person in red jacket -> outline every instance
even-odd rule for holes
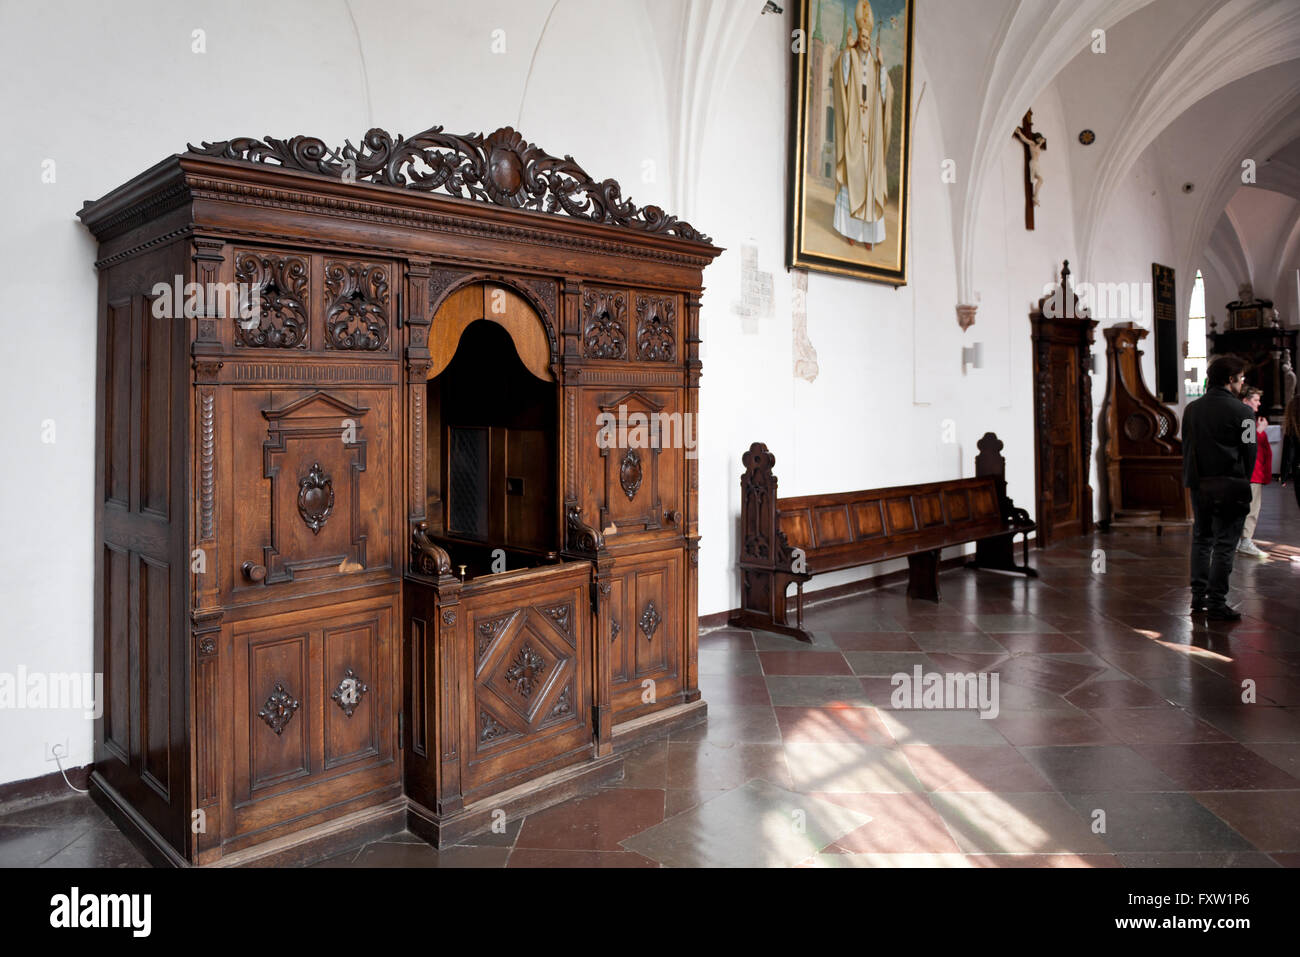
[[[1262,487],[1271,482],[1272,470],[1272,451],[1266,434],[1267,418],[1260,416],[1257,420],[1257,451],[1254,469],[1251,479],[1251,502],[1250,511],[1244,523],[1238,552],[1257,557],[1267,557],[1267,552],[1263,551],[1252,539],[1259,517],[1262,501]],[[1243,394],[1242,401],[1258,415],[1262,394],[1259,388],[1248,387]]]

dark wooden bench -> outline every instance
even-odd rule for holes
[[[740,557],[742,604],[731,623],[812,640],[802,626],[802,586],[815,575],[905,557],[909,560],[908,597],[939,602],[938,574],[941,548],[975,542],[976,554],[966,567],[1010,571],[1037,578],[1037,572],[1028,566],[1028,533],[1037,528],[1024,509],[1017,508],[1006,494],[1005,463],[1000,453],[1004,444],[991,432],[978,442],[976,477],[901,487],[778,498],[774,456],[763,443],[754,443],[743,457]],[[796,623],[792,628],[786,621],[786,597],[791,583],[797,587]],[[1024,564],[1015,564],[1014,536],[1022,535]]]

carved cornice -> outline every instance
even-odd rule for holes
[[[341,199],[301,190],[258,186],[192,175],[190,183],[195,198],[231,201],[246,205],[306,212],[324,212],[330,216],[367,222],[398,225],[455,234],[547,246],[559,246],[640,260],[650,260],[693,267],[707,266],[714,255],[704,250],[699,254],[647,248],[617,241],[556,233],[539,227],[471,220],[464,217],[384,203]],[[278,241],[302,242],[301,236],[265,230],[207,224],[202,228],[206,234],[245,238],[253,237]],[[365,246],[347,247],[362,250],[410,254],[409,244],[390,245],[378,240]],[[499,261],[484,259],[483,264],[499,266]]]
[[[375,128],[368,131],[358,148],[346,140],[342,148],[332,148],[318,138],[298,135],[285,140],[268,137],[262,140],[246,137],[187,146],[191,154],[255,163],[269,164],[349,181],[367,182],[427,192],[442,191],[450,196],[519,209],[533,209],[703,243],[711,243],[709,237],[656,206],[637,207],[630,199],[623,201],[619,184],[613,178],[597,182],[569,156],[559,159],[528,142],[509,126],[488,134],[453,135],[436,126],[408,138]]]

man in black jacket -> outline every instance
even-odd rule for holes
[[[1192,613],[1206,610],[1210,619],[1236,621],[1242,616],[1225,602],[1236,549],[1251,500],[1250,482],[1256,454],[1256,427],[1254,414],[1238,397],[1244,385],[1245,361],[1229,355],[1214,359],[1207,371],[1209,387],[1205,395],[1189,404],[1183,416],[1183,463],[1184,485],[1191,490],[1194,518],[1191,566]]]

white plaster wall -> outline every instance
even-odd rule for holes
[[[756,30],[731,79],[706,146],[699,221],[727,251],[707,270],[703,311],[704,365],[701,399],[701,513],[700,614],[737,607],[740,587],[735,569],[741,455],[753,441],[763,441],[776,456],[781,495],[791,495],[922,482],[971,475],[979,436],[994,430],[1005,443],[1010,495],[1032,512],[1034,465],[1030,308],[1075,250],[1068,149],[1046,153],[1047,184],[1032,234],[1023,225],[1023,149],[1008,134],[997,175],[986,180],[975,263],[980,304],[975,326],[964,334],[957,323],[949,189],[940,179],[941,162],[949,156],[938,119],[941,96],[961,81],[961,64],[950,64],[936,77],[916,54],[913,100],[926,85],[913,138],[910,282],[900,289],[821,273],[808,275],[808,333],[817,351],[821,374],[811,383],[794,378],[792,368],[791,274],[784,269],[785,112],[756,115],[752,103],[785,103],[784,46]],[[760,269],[774,274],[775,315],[748,334],[731,305],[739,296],[741,245],[757,245]],[[1034,105],[1036,127],[1055,145],[1067,140],[1059,97],[1050,88]],[[900,562],[818,577],[818,589],[892,571]],[[961,348],[974,341],[984,342],[985,367],[962,374]],[[745,165],[734,162],[736,142],[752,147]],[[944,423],[955,426],[956,443],[942,442]],[[736,203],[737,196],[774,198]]]

